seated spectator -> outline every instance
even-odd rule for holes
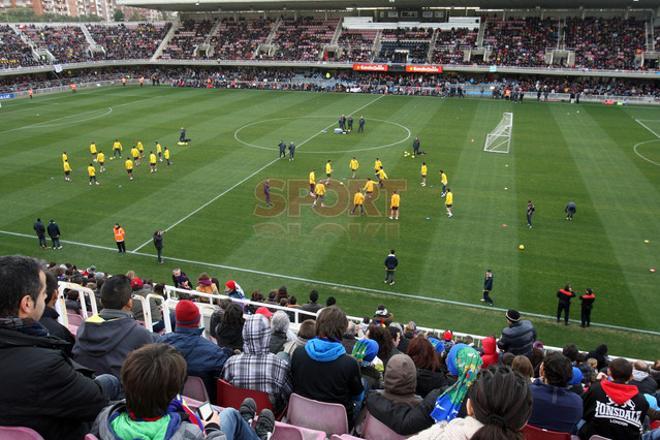
[[[608,359],[607,355],[608,351],[608,348],[606,344],[602,344],[598,346],[597,345],[596,349],[588,353],[588,358],[596,359],[597,363],[596,369],[600,372],[601,371],[608,366]]]
[[[270,342],[270,353],[276,354],[283,350],[284,345],[288,339],[289,322],[290,323],[288,315],[283,311],[279,310],[274,313],[271,322],[272,334]]]
[[[382,388],[383,376],[374,363],[374,361],[378,352],[378,343],[373,340],[364,338],[355,343],[352,351],[351,356],[356,359],[359,363],[363,386],[365,391]]]
[[[450,351],[454,344],[453,336],[453,332],[450,330],[445,330],[443,333],[442,337],[442,341],[444,345],[445,349],[445,353],[447,353]]]
[[[286,354],[285,359],[288,363],[294,352],[300,347],[304,347],[308,341],[315,336],[315,332],[316,320],[307,320],[302,322],[298,330],[297,336],[294,340],[286,342],[284,346],[283,350],[280,354],[281,356],[284,352]]]
[[[206,272],[199,275],[197,280],[197,284],[195,288],[197,291],[209,294],[217,294],[219,293],[217,285],[213,282],[210,276]],[[206,302],[212,302],[207,300]]]
[[[129,278],[124,275],[117,275],[107,280],[103,285],[101,296],[104,307],[98,314],[90,317],[78,328],[77,341],[73,349],[73,355],[75,360],[98,374],[108,373],[118,377],[123,363],[130,352],[146,344],[154,342],[155,336],[152,332],[140,326],[131,313],[132,307],[132,291]]]
[[[0,368],[2,372],[0,379],[0,405],[3,409],[0,413],[0,426],[23,426],[33,429],[46,439],[63,440],[82,438],[96,416],[108,402],[108,398],[116,398],[117,390],[110,392],[111,387],[119,387],[118,380],[111,376],[99,376],[94,380],[76,369],[67,353],[68,342],[48,335],[48,331],[38,322],[45,307],[46,289],[46,276],[36,260],[26,257],[6,256],[0,258],[0,350]]]
[[[223,370],[223,379],[236,387],[260,391],[268,393],[275,410],[279,412],[284,409],[291,391],[291,384],[289,376],[289,367],[284,360],[269,352],[271,333],[269,322],[265,317],[259,314],[248,316],[243,327],[244,352],[231,357],[225,364]]]
[[[435,405],[435,401],[441,390],[429,394],[425,400],[415,393],[416,383],[416,368],[411,358],[404,354],[398,354],[391,358],[389,367],[384,375],[384,391],[373,391],[369,392],[366,399],[366,407],[370,414],[394,431],[401,435],[411,435],[430,427],[434,421],[429,415]]]
[[[442,368],[439,356],[431,343],[421,334],[412,339],[409,345],[407,354],[411,357],[417,369],[416,393],[423,397],[427,396],[430,391],[434,389],[447,387],[449,383],[444,370]]]
[[[230,297],[230,298],[240,300],[245,299],[245,295],[243,289],[234,280],[230,280],[225,283],[225,289],[224,294]]]
[[[387,364],[390,358],[395,355],[400,353],[395,346],[388,328],[378,325],[372,324],[369,328],[367,337],[376,341],[379,347],[378,357],[382,362],[385,369],[387,368]]]
[[[658,384],[653,377],[650,376],[649,371],[650,369],[648,363],[638,360],[633,363],[633,368],[632,379],[629,383],[636,386],[640,393],[654,395],[658,389]]]
[[[522,320],[519,312],[515,310],[507,310],[506,317],[509,325],[502,330],[502,335],[497,344],[500,349],[505,352],[509,352],[515,355],[531,355],[533,344],[536,339],[536,332],[530,321],[526,320]]]
[[[243,316],[243,311],[239,304],[229,303],[214,329],[212,327],[212,336],[215,337],[217,344],[221,347],[225,347],[234,350],[243,350],[243,331],[245,320]],[[213,316],[217,316],[215,312]]]
[[[527,381],[508,367],[493,366],[480,372],[475,384],[470,389],[466,405],[467,417],[463,418],[454,418],[448,423],[439,423],[413,437],[408,440],[453,439],[489,439],[516,440],[522,437],[519,433],[527,422],[532,410],[532,396]]]
[[[489,366],[497,364],[499,360],[499,355],[497,351],[497,346],[496,339],[493,335],[482,339],[482,345],[483,353],[481,356],[483,363],[481,368],[488,368]]]
[[[190,280],[186,274],[180,268],[176,268],[172,270],[172,278],[174,287],[184,289],[190,290],[192,289]]]
[[[274,414],[266,408],[261,413],[253,431],[246,419],[252,419],[254,412],[245,401],[241,406],[241,412],[231,408],[223,409],[219,414],[214,411],[209,420],[201,420],[188,409],[177,396],[184,385],[187,375],[186,362],[179,352],[167,344],[150,344],[130,353],[120,373],[126,396],[126,400],[107,407],[99,415],[92,430],[93,434],[103,440],[166,439],[215,440],[226,439],[249,440],[266,440],[274,430]]]
[[[573,373],[570,360],[558,352],[549,352],[540,367],[540,377],[531,386],[533,398],[533,410],[528,424],[541,428],[553,431],[569,433],[573,433],[582,416],[582,401],[579,396],[567,389]]]
[[[579,396],[581,396],[584,394],[583,379],[584,379],[582,371],[577,367],[572,367],[572,375],[568,385],[568,389]]]
[[[373,323],[383,326],[387,326],[393,321],[394,317],[387,309],[385,305],[379,304],[376,311],[374,314],[373,319]]]
[[[59,292],[57,277],[51,272],[45,272],[46,278],[46,305],[39,323],[47,329],[50,336],[54,336],[70,344],[65,349],[68,355],[70,355],[75,339],[67,327],[64,326],[58,322],[59,315],[55,308]]]
[[[456,378],[456,381],[437,398],[435,407],[430,416],[438,423],[445,421],[450,421],[458,416],[462,416],[467,412],[465,407],[467,394],[476,378],[482,362],[478,352],[474,348],[466,346],[465,344],[460,343],[453,346],[447,357],[447,367],[450,375]]]
[[[165,328],[161,310],[159,305],[154,299],[148,300],[152,321],[152,329],[154,332],[158,332]],[[135,277],[131,279],[131,287],[134,295],[138,295],[146,298],[147,295],[153,293],[153,290],[150,284],[145,284],[142,279]],[[135,300],[133,304],[131,312],[136,320],[144,322],[145,320],[141,301]]]
[[[226,361],[233,353],[231,349],[220,347],[201,336],[204,329],[199,327],[201,316],[199,309],[191,300],[180,300],[177,304],[175,309],[176,325],[174,332],[161,336],[157,342],[170,344],[182,354],[186,362],[188,375],[200,377],[204,382],[212,402],[216,393],[216,379],[221,376],[223,366]]]
[[[632,363],[622,358],[617,358],[610,362],[607,373],[611,380],[601,374],[602,380],[593,384],[583,397],[584,405],[584,419],[585,423],[579,430],[579,437],[583,440],[588,440],[591,436],[596,435],[611,439],[628,439],[633,440],[640,439],[643,428],[643,423],[650,405],[635,386],[628,384],[632,377]]]
[[[349,424],[353,425],[355,401],[361,402],[363,395],[363,388],[358,363],[346,353],[340,341],[342,336],[346,330],[348,323],[345,313],[335,305],[324,309],[318,316],[316,322],[316,337],[312,339],[306,344],[304,349],[299,349],[295,351],[291,360],[291,374],[294,392],[304,397],[325,402],[342,404],[346,408]]]
[[[319,293],[315,290],[311,290],[309,297],[309,302],[302,306],[302,311],[316,314],[321,308],[321,307],[317,302],[319,298]],[[310,315],[304,319],[314,319],[314,316]]]
[[[530,383],[534,381],[534,370],[531,362],[527,356],[519,355],[515,356],[511,365],[512,370],[518,373],[522,376],[530,379]]]
[[[347,353],[352,352],[355,344],[357,340],[356,338],[357,334],[357,325],[353,322],[349,320],[347,329],[345,333],[342,337],[342,343]]]

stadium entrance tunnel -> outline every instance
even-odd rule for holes
[[[400,145],[408,141],[412,136],[411,129],[397,122],[371,118],[365,118],[366,122],[364,133],[358,133],[358,123],[359,115],[354,115],[354,123],[352,132],[343,134],[335,134],[334,129],[338,127],[337,118],[308,116],[298,117],[289,117],[266,119],[249,123],[238,128],[234,133],[234,140],[247,147],[278,152],[278,143],[283,140],[287,145],[292,141],[301,150],[296,150],[296,154],[321,154],[350,153],[383,149]]]

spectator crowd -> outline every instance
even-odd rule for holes
[[[584,440],[596,434],[608,439],[656,440],[659,434],[658,387],[660,360],[653,364],[610,357],[605,343],[585,352],[568,343],[561,352],[545,350],[532,323],[515,310],[506,311],[500,335],[486,337],[481,344],[469,337],[458,338],[449,330],[439,333],[421,331],[413,321],[400,322],[384,304],[359,322],[350,321],[332,296],[322,304],[317,290],[310,291],[308,302],[298,298],[283,286],[264,295],[254,290],[248,306],[244,290],[234,279],[223,283],[206,272],[193,279],[180,268],[173,269],[171,283],[180,288],[173,315],[175,330],[165,334],[159,324],[165,317],[159,307],[153,307],[154,328],[145,329],[136,296],[162,295],[164,286],[130,272],[113,276],[91,267],[82,270],[71,264],[42,263],[27,257],[0,256],[0,366],[3,370],[0,425],[29,427],[49,439],[75,439],[90,431],[100,439],[268,439],[291,398],[298,396],[344,407],[349,430],[361,435],[372,418],[394,433],[416,439],[520,439],[522,434],[541,429],[575,435]],[[217,399],[215,381],[222,380],[235,387],[266,393],[271,407],[258,411],[251,397],[235,407],[212,408],[209,415],[191,409],[203,403],[180,396],[190,376],[200,377],[212,403]],[[101,306],[72,333],[57,321],[58,281],[72,282],[89,288]],[[82,306],[79,295],[65,289],[67,315],[76,315]],[[203,309],[213,309],[209,329],[203,329]],[[201,298],[192,291],[225,293],[225,297]],[[294,313],[302,313],[303,320],[294,331]]]

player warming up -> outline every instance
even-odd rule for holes
[[[316,184],[315,171],[313,168],[309,173],[308,179],[310,190],[310,196],[314,197],[315,195],[315,188]]]
[[[171,159],[171,153],[168,147],[164,147],[164,150],[163,155],[167,165],[170,166],[171,164],[170,157]]]
[[[102,173],[106,171],[105,164],[105,155],[102,150],[99,150],[98,154],[97,155],[97,162],[99,165],[99,172]]]
[[[124,164],[125,169],[128,175],[130,181],[133,181],[133,172],[134,162],[129,158],[127,158]]]
[[[427,183],[427,174],[428,170],[427,166],[425,162],[423,162],[421,166],[420,172],[421,174],[421,186],[425,187]]]
[[[149,155],[149,161],[150,169],[150,173],[153,173],[157,172],[157,156],[151,151]]]
[[[97,162],[97,156],[98,152],[97,151],[97,147],[95,142],[92,142],[89,147],[89,149],[92,159],[93,162]]]
[[[450,188],[448,187],[447,186],[445,197],[445,205],[448,217],[451,218],[453,217],[453,211],[452,213],[453,203],[453,194]]]
[[[316,207],[318,202],[320,202],[320,207],[322,208],[326,206],[323,204],[326,191],[325,184],[321,181],[315,185],[315,199],[312,207]]]
[[[366,194],[366,197],[370,199],[372,196],[374,191],[375,183],[371,178],[367,178],[367,180],[364,187],[363,186],[363,190]]]
[[[440,170],[440,178],[442,186],[442,190],[441,197],[445,197],[447,192],[447,188],[448,180],[446,173],[442,170]]]
[[[376,173],[378,180],[379,188],[384,188],[385,179],[386,181],[388,178],[388,176],[382,167]]]
[[[71,182],[71,178],[70,175],[72,170],[70,165],[68,161],[64,161],[63,164],[64,176],[64,180],[67,182]]]
[[[157,141],[156,142],[156,152],[159,163],[163,161],[162,155],[163,153],[162,145]]]
[[[123,147],[121,143],[118,139],[115,139],[115,140],[112,147],[113,151],[113,155],[111,159],[112,160],[113,160],[117,157],[122,159],[122,155]]]
[[[358,208],[360,211],[360,215],[366,215],[364,204],[365,197],[363,192],[361,191],[357,191],[354,195],[353,201],[353,205],[354,205],[350,213],[351,213],[352,216]]]
[[[330,186],[330,182],[333,171],[331,160],[328,160],[325,166],[325,171],[327,179],[326,180],[326,185],[329,186]]]
[[[351,172],[351,178],[355,179],[356,177],[356,173],[359,168],[359,163],[355,156],[350,160],[349,164],[349,168]]]
[[[89,180],[89,185],[99,185],[99,182],[97,181],[96,174],[96,170],[93,164],[94,163],[90,163],[87,169]]]
[[[400,195],[397,192],[395,189],[391,197],[390,206],[390,215],[389,219],[399,220],[400,199]]]

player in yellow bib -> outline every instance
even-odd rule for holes
[[[447,188],[448,180],[447,176],[443,170],[440,170],[440,178],[442,186],[442,192],[441,197],[445,197],[447,192]]]
[[[453,205],[453,193],[452,193],[450,188],[448,187],[446,188],[445,201],[445,205],[447,212],[447,214],[449,218],[453,217],[452,209]]]
[[[113,157],[110,159],[114,160],[117,157],[121,158],[122,156],[123,147],[121,143],[117,138],[114,142],[112,147],[113,151]]]
[[[157,172],[157,156],[151,151],[149,155],[150,173],[154,173]]]
[[[389,219],[399,220],[400,196],[396,190],[394,190],[390,201],[390,215]]]
[[[421,185],[422,186],[426,186],[427,182],[427,174],[428,170],[427,166],[425,162],[423,162],[421,166],[421,171],[420,169],[421,175],[421,180],[422,178]]]
[[[66,162],[63,162],[64,178],[65,181],[70,182],[71,182],[70,174],[72,170],[70,165],[68,161],[64,161]]]
[[[125,168],[129,177],[129,180],[132,181],[133,179],[133,169],[134,165],[133,161],[129,158],[125,161],[124,166]]]
[[[97,147],[95,142],[92,142],[89,147],[89,150],[92,157],[93,162],[97,162],[97,153],[98,155]]]
[[[136,144],[136,146],[140,154],[140,158],[143,158],[144,156],[144,147],[142,142],[138,140]]]
[[[384,167],[383,166],[382,161],[378,158],[377,157],[374,163],[374,173],[377,174],[380,169]]]
[[[98,154],[97,155],[97,161],[99,165],[99,172],[102,173],[106,171],[106,169],[104,165],[105,163],[105,155],[102,150],[99,150]]]
[[[328,187],[330,185],[330,181],[333,170],[331,160],[328,160],[325,166],[325,171],[327,178],[325,183]]]
[[[366,198],[371,198],[374,191],[375,183],[371,178],[367,178],[367,180],[363,189],[366,193]]]
[[[165,147],[164,150],[163,154],[164,158],[165,159],[168,166],[172,165],[171,164],[170,157],[171,159],[171,153],[168,147]]]
[[[310,190],[310,196],[314,197],[315,191],[316,180],[315,175],[315,170],[311,170],[309,174],[308,179]]]
[[[382,167],[377,171],[378,183],[380,188],[384,188],[384,181],[388,179],[388,177],[383,168]]]
[[[351,178],[356,178],[356,173],[359,167],[359,163],[357,159],[354,157],[350,160],[349,167],[349,168],[351,172]]]
[[[365,210],[364,205],[365,196],[362,191],[359,191],[354,194],[353,202],[353,206],[354,205],[351,211],[351,215],[355,213],[355,212],[359,207],[361,215],[365,215],[366,214]]]
[[[89,185],[96,184],[94,185],[99,185],[99,182],[97,181],[96,174],[96,170],[93,164],[94,163],[90,163],[87,169],[89,180]]]
[[[133,162],[135,166],[139,166],[140,160],[140,155],[139,151],[136,146],[133,146],[130,151],[132,159],[132,163]]]
[[[68,162],[68,156],[67,152],[64,151],[61,156],[62,162],[65,163],[63,162]]]
[[[320,205],[322,208],[325,207],[323,203],[326,192],[325,184],[321,181],[322,182],[317,183],[315,187],[315,196],[316,196],[312,207],[316,207],[318,202],[320,201]]]
[[[156,152],[158,159],[158,161],[162,162],[162,147],[160,143],[158,142],[156,142]]]

